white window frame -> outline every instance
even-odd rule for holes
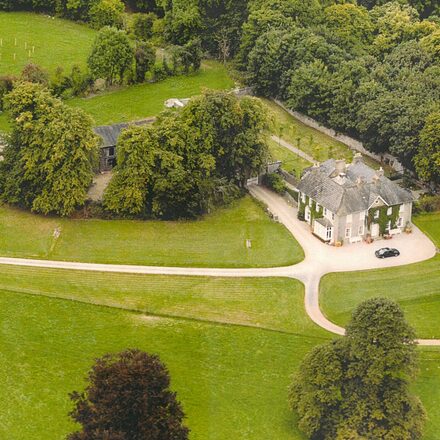
[[[345,238],[351,238],[351,229],[352,231],[351,225],[350,227],[346,227],[345,232]]]
[[[316,211],[318,212],[320,210],[321,206],[320,207],[319,203],[316,203]]]
[[[326,231],[326,238],[327,240],[331,240],[333,233],[333,228],[328,226],[327,226]]]
[[[308,222],[310,222],[311,216],[311,212],[309,206],[306,206],[304,213],[305,219]]]
[[[358,230],[358,235],[360,236],[364,235],[364,225],[362,224],[363,225],[359,225]]]
[[[304,204],[306,201],[306,197],[305,193],[301,193],[301,200]]]
[[[405,205],[403,204],[401,204],[399,208],[399,213],[404,213],[405,211]]]
[[[378,219],[380,215],[380,214],[379,210],[376,210],[374,214],[374,219]]]
[[[348,214],[346,217],[346,222],[348,223],[352,223],[352,218],[353,218],[352,214]]]
[[[399,217],[397,223],[397,227],[402,227],[403,225],[403,217]]]
[[[388,207],[387,211],[387,215],[392,215],[392,207]]]

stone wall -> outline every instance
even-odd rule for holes
[[[385,162],[392,167],[395,171],[400,173],[404,171],[404,167],[395,157],[388,153],[378,154],[373,153],[367,150],[360,141],[346,135],[337,133],[335,130],[323,126],[315,120],[298,112],[290,110],[280,101],[274,100],[277,104],[294,117],[304,124],[321,132],[322,133],[327,135],[333,139],[338,141],[346,145],[351,149],[362,154],[372,158],[379,162]]]

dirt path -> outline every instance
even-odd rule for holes
[[[314,158],[303,151],[284,140],[275,135],[271,135],[271,139],[300,157],[313,164],[317,164],[317,162]]]

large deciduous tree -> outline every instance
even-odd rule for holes
[[[134,52],[130,44],[128,37],[124,31],[109,27],[103,27],[100,31],[94,42],[91,53],[88,59],[88,65],[92,74],[95,79],[102,78],[106,80],[110,85],[116,82],[122,83],[125,72],[132,67],[134,60]]]
[[[110,354],[97,359],[88,376],[88,386],[84,392],[75,392],[70,395],[76,406],[71,413],[73,420],[81,425],[81,430],[68,436],[69,440],[188,440],[189,429],[183,425],[184,413],[175,393],[170,390],[170,378],[168,370],[158,357],[138,350],[130,349],[117,354]]]
[[[4,152],[4,160],[0,166],[0,193],[3,201],[21,206],[43,214],[53,213],[67,216],[84,203],[88,189],[92,181],[94,168],[97,160],[98,146],[97,138],[92,130],[92,121],[83,111],[71,108],[52,96],[40,84],[20,83],[6,96],[6,105],[12,117],[13,129],[9,143]]]
[[[152,127],[131,127],[122,133],[118,146],[118,162],[114,176],[105,194],[104,201],[105,208],[120,215],[137,215],[167,219],[184,218],[193,218],[207,212],[218,204],[227,202],[238,195],[239,189],[250,176],[257,174],[266,162],[268,155],[263,133],[266,119],[261,103],[252,98],[239,99],[233,95],[221,92],[208,92],[203,96],[194,98],[182,111],[163,113]]]
[[[420,134],[420,147],[414,159],[415,164],[418,175],[425,181],[439,183],[440,181],[440,112],[438,111],[429,115],[423,128]]]
[[[372,299],[361,304],[354,312],[344,338],[315,348],[304,360],[294,378],[290,394],[290,402],[292,409],[299,415],[299,427],[310,439],[317,440],[354,439],[387,439],[416,440],[421,438],[424,421],[426,417],[423,407],[418,398],[411,394],[409,386],[417,371],[417,356],[415,348],[414,331],[407,323],[399,306],[390,300],[382,299]]]

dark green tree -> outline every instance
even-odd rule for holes
[[[238,195],[247,178],[257,175],[267,160],[268,154],[264,136],[265,114],[261,104],[253,98],[239,99],[232,94],[221,92],[207,92],[204,96],[193,98],[185,108],[179,111],[162,113],[154,125],[147,127],[131,127],[123,132],[118,143],[118,159],[115,173],[105,194],[104,205],[106,209],[120,215],[151,217],[167,219],[193,218],[209,211],[218,205],[227,203]]]
[[[153,34],[153,25],[157,17],[154,13],[143,14],[139,13],[134,15],[132,27],[133,33],[138,40],[142,40],[146,41],[152,38]]]
[[[128,37],[124,31],[109,27],[103,27],[100,31],[94,42],[91,53],[88,59],[88,65],[92,74],[95,79],[102,78],[106,80],[110,85],[116,82],[122,83],[126,71],[132,67],[134,60],[134,52],[130,44]]]
[[[136,73],[136,82],[144,82],[146,73],[150,71],[153,67],[155,63],[156,59],[156,52],[154,47],[150,44],[142,41],[137,43],[135,51]]]
[[[70,414],[73,420],[81,425],[81,431],[68,435],[67,440],[161,440],[165,439],[182,440],[188,440],[189,429],[183,425],[184,413],[175,393],[170,390],[170,376],[168,371],[157,355],[152,355],[138,350],[130,349],[117,354],[107,354],[97,360],[87,376],[88,384],[84,392],[73,392],[70,397],[76,406]]]
[[[420,146],[414,160],[416,169],[419,176],[425,181],[439,183],[440,181],[440,112],[438,111],[429,115],[423,128],[420,133]]]
[[[4,160],[0,164],[0,193],[3,201],[21,206],[45,214],[54,213],[65,216],[70,214],[85,202],[87,191],[92,181],[98,153],[97,139],[92,130],[92,121],[85,113],[78,109],[73,109],[52,96],[40,84],[20,83],[6,96],[6,106],[10,113],[13,128],[10,141],[4,152]]]
[[[293,381],[290,392],[290,405],[299,417],[299,427],[311,440],[358,439],[390,439],[414,440],[422,438],[422,430],[426,417],[421,401],[410,392],[410,384],[417,371],[417,357],[413,330],[406,321],[402,312],[398,305],[389,300],[379,298],[365,301],[357,307],[346,330],[346,337],[315,348],[307,355]]]

